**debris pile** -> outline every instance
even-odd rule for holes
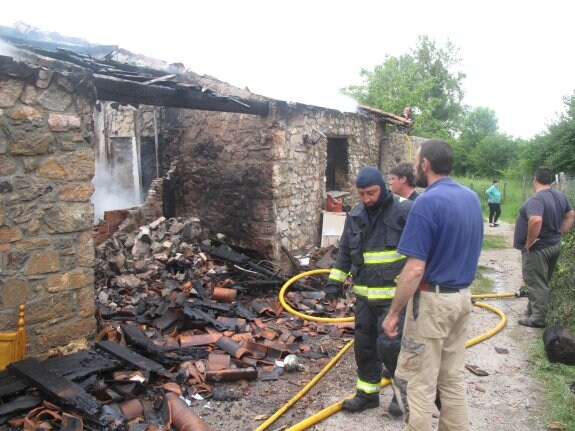
[[[135,232],[117,234],[97,248],[96,286],[95,293],[99,331],[92,349],[41,361],[26,359],[10,365],[7,371],[0,373],[0,430],[3,423],[30,429],[166,429],[184,429],[184,424],[195,421],[197,430],[209,428],[193,411],[194,407],[209,400],[234,401],[248,393],[253,382],[277,382],[285,371],[283,360],[290,355],[296,355],[299,361],[298,371],[329,361],[341,345],[341,336],[352,336],[353,324],[324,324],[301,319],[285,312],[278,299],[279,288],[289,279],[272,263],[255,259],[225,243],[222,236],[208,240],[197,219],[167,219],[163,217]],[[322,287],[326,277],[312,276],[294,283],[285,300],[303,313],[339,318],[351,313],[352,300],[342,301],[336,310],[327,310]],[[237,391],[217,389],[226,382],[236,382]],[[323,250],[322,261],[330,260],[331,250]]]

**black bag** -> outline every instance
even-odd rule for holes
[[[568,330],[559,325],[555,325],[545,329],[543,335],[544,347],[550,362],[557,362],[569,365],[575,365],[575,340]]]

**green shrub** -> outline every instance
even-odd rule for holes
[[[575,336],[575,313],[572,312],[575,308],[575,231],[573,230],[568,234],[563,236],[562,239],[561,255],[555,272],[550,283],[551,288],[549,306],[546,319],[548,324],[559,324],[568,329]],[[565,191],[572,206],[575,206],[575,187],[572,182]]]
[[[551,280],[551,284],[550,300],[547,315],[547,324],[553,324],[557,323],[567,328],[575,335],[575,313],[572,312],[575,308],[575,234],[573,231],[562,238],[562,246],[560,259],[555,272]]]

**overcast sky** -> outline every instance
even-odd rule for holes
[[[500,131],[515,137],[529,138],[543,131],[556,114],[564,111],[563,97],[575,91],[575,50],[572,26],[575,9],[575,2],[557,0],[510,2],[499,0],[466,1],[456,0],[410,0],[406,2],[377,0],[326,1],[320,0],[224,0],[156,2],[124,0],[51,0],[4,1],[0,15],[0,25],[10,26],[19,21],[67,36],[80,37],[94,43],[118,45],[130,51],[171,62],[181,62],[192,71],[210,75],[265,96],[346,110],[351,104],[337,95],[338,88],[360,83],[359,70],[383,63],[387,55],[398,56],[415,48],[418,35],[427,35],[442,47],[448,38],[459,48],[463,71],[468,76],[463,84],[466,94],[464,102],[473,107],[481,106],[493,109],[499,120]]]

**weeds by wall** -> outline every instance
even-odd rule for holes
[[[547,315],[547,324],[557,323],[569,329],[575,335],[575,315],[573,311],[575,308],[575,231],[573,230],[568,234],[562,237],[562,243],[561,256],[555,273],[551,281],[551,290],[549,308]],[[565,191],[572,206],[575,207],[575,182],[571,181]]]

